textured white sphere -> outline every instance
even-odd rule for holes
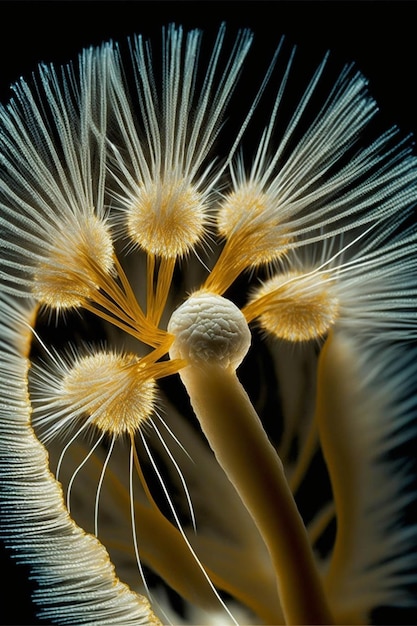
[[[246,319],[238,307],[228,299],[213,293],[201,291],[192,295],[172,314],[168,327],[168,332],[174,335],[175,339],[170,351],[171,358],[179,358],[187,360],[191,364],[207,364],[236,369],[246,355],[251,343],[251,335]]]

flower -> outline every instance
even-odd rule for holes
[[[359,226],[397,213],[398,192],[406,205],[406,196],[410,191],[410,205],[414,202],[412,188],[415,175],[415,160],[411,152],[411,145],[401,142],[395,143],[398,131],[391,129],[360,151],[357,146],[359,138],[376,112],[376,105],[367,92],[367,83],[362,75],[351,67],[346,67],[339,77],[333,89],[312,121],[304,122],[306,129],[297,139],[307,111],[325,68],[326,58],[319,67],[281,136],[275,149],[276,136],[274,132],[287,79],[287,72],[280,85],[270,120],[261,137],[249,171],[246,171],[242,155],[231,168],[232,190],[223,195],[216,217],[218,231],[225,241],[220,258],[207,280],[206,287],[222,294],[244,269],[267,264],[282,259],[289,251],[305,245],[317,243],[344,232],[352,221]]]
[[[0,360],[2,397],[0,427],[1,533],[7,543],[33,571],[40,617],[55,623],[148,623],[223,620],[234,623],[364,623],[382,602],[416,607],[407,572],[415,554],[415,519],[404,529],[394,525],[407,512],[411,496],[410,471],[395,460],[414,428],[413,355],[407,341],[416,337],[416,227],[407,225],[417,200],[417,161],[410,138],[401,139],[395,127],[375,137],[369,127],[378,110],[359,71],[345,67],[328,96],[321,98],[320,83],[326,71],[327,56],[319,66],[289,120],[281,119],[294,54],[292,50],[268,120],[248,170],[244,164],[243,139],[285,46],[283,40],[226,153],[218,154],[226,113],[249,51],[252,34],[242,31],[228,55],[222,25],[207,63],[200,61],[202,34],[170,25],[163,33],[160,79],[150,45],[139,36],[130,41],[132,76],[125,70],[120,49],[113,42],[81,53],[78,68],[42,65],[32,87],[23,80],[14,86],[15,97],[0,110],[0,280]],[[308,510],[300,495],[305,484],[314,486],[314,506]],[[313,470],[319,461],[330,491],[325,497]],[[247,391],[260,368],[269,385]],[[182,604],[176,614],[168,596],[174,591]],[[322,544],[336,519],[337,530],[326,546]],[[88,337],[86,320],[94,319],[94,337]],[[64,328],[71,333],[68,341],[59,337]]]
[[[291,250],[286,257],[283,270],[270,277],[261,286],[256,288],[249,303],[243,310],[247,319],[252,320],[259,315],[259,323],[264,330],[285,340],[294,341],[307,341],[325,336],[334,325],[376,338],[393,339],[415,338],[416,324],[415,296],[416,292],[415,280],[416,260],[414,253],[416,242],[415,228],[400,229],[397,218],[392,224],[388,219],[377,230],[373,227],[347,243],[348,236],[333,239],[331,245],[321,244],[307,246],[296,253]]]
[[[182,28],[171,26],[164,32],[162,63],[162,91],[156,85],[151,49],[139,35],[131,43],[137,89],[136,97],[143,127],[139,126],[129,102],[119,55],[113,55],[109,98],[122,140],[113,146],[113,157],[118,167],[113,174],[120,188],[116,197],[123,215],[124,228],[131,242],[151,255],[166,259],[185,256],[207,235],[206,230],[209,222],[212,190],[224,167],[215,172],[213,160],[208,162],[208,155],[218,134],[224,111],[233,91],[251,42],[250,32],[242,31],[224,69],[218,65],[224,44],[225,26],[221,26],[206,68],[199,68],[199,56],[202,33],[198,30],[190,31],[185,38]],[[197,80],[203,80],[200,90],[195,89]]]
[[[33,293],[41,303],[58,309],[77,306],[98,289],[97,265],[104,274],[112,273],[113,265],[113,244],[107,223],[104,201],[106,163],[104,145],[106,117],[105,104],[105,80],[97,81],[97,53],[91,49],[85,51],[80,58],[80,91],[71,86],[72,69],[68,68],[59,76],[53,67],[41,66],[39,73],[40,88],[43,93],[39,98],[24,80],[14,86],[15,97],[1,110],[2,124],[1,134],[3,179],[2,184],[2,247],[8,251],[2,258],[2,278],[8,285],[8,290],[14,294]],[[42,107],[42,96],[46,99],[49,106],[48,112]],[[101,56],[107,57],[105,46]]]

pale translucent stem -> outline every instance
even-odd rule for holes
[[[143,477],[142,472],[134,450],[136,465],[147,500],[146,504],[138,499],[134,504],[141,558],[149,566],[186,600],[208,610],[219,611],[218,601],[179,530],[163,515],[155,503]],[[203,566],[215,586],[229,593],[253,611],[266,624],[282,624],[282,616],[271,591],[264,570],[255,571],[251,561],[250,571],[241,573],[238,577],[225,578],[222,574],[205,566]],[[131,554],[131,544],[120,532],[114,533],[114,527],[121,528],[125,526],[125,517],[130,507],[130,496],[128,490],[110,467],[106,474],[107,486],[107,495],[116,507],[117,515],[109,526],[104,525],[101,534],[104,543],[109,549]],[[102,460],[92,454],[92,465],[90,469],[89,480],[96,484],[102,468]],[[86,452],[83,448],[72,446],[71,453],[79,465],[85,457]],[[213,539],[214,551],[218,550],[215,537]],[[233,558],[234,546],[230,545],[231,560]]]
[[[311,545],[314,545],[318,541],[332,521],[335,516],[335,507],[333,502],[328,502],[320,511],[313,520],[309,524],[307,530]]]
[[[352,391],[359,386],[358,376],[355,365],[355,358],[348,343],[342,336],[331,334],[325,344],[319,359],[316,413],[316,418],[324,457],[329,471],[335,504],[337,523],[337,533],[328,575],[326,577],[326,588],[333,593],[341,585],[341,580],[348,569],[354,547],[356,527],[358,495],[361,491],[361,465],[355,453],[355,448],[352,444],[354,437],[351,427],[352,419],[350,414],[355,400]]]
[[[234,370],[214,365],[190,365],[181,370],[180,374],[202,428],[220,464],[233,484],[258,527],[268,549],[276,572],[279,593],[285,618],[287,624],[332,624],[332,620],[304,525],[297,508],[285,477],[281,461],[267,437],[260,421]]]
[[[292,493],[296,493],[296,492],[307,473],[308,469],[312,462],[314,455],[318,448],[319,443],[317,427],[314,418],[311,423],[299,457],[293,473],[290,478],[289,481]]]
[[[192,554],[185,544],[180,532],[155,508],[150,508],[139,504],[135,504],[138,520],[138,527],[142,548],[143,560],[158,572],[178,593],[191,602],[212,611],[219,611],[218,601]],[[204,568],[212,581],[217,587],[226,591],[247,606],[267,624],[279,624],[279,613],[271,608],[265,593],[261,590],[258,597],[244,589],[235,586],[231,580],[226,580],[213,571],[206,567]]]

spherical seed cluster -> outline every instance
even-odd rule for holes
[[[332,292],[331,285],[324,274],[307,275],[292,271],[274,277],[263,284],[255,293],[249,306],[259,304],[259,323],[264,330],[282,339],[295,342],[306,341],[324,336],[335,322],[339,311],[339,300]]]
[[[156,393],[155,380],[145,378],[139,359],[134,355],[125,355],[108,352],[98,352],[79,359],[63,378],[61,401],[70,407],[80,407],[90,418],[92,424],[102,431],[118,436],[125,433],[134,434],[140,427],[143,421],[149,418],[153,411]]]
[[[32,290],[34,296],[40,303],[56,309],[62,309],[80,306],[84,300],[90,297],[100,286],[100,279],[98,271],[109,274],[113,266],[113,245],[111,235],[107,224],[94,215],[90,214],[73,220],[65,220],[59,232],[55,232],[53,242],[49,244],[45,242],[45,258],[38,265],[34,273],[34,280]]]
[[[171,317],[167,330],[176,337],[170,351],[170,357],[175,358],[182,358],[193,364],[216,365],[226,368],[237,368],[245,356],[250,346],[251,336],[246,320],[238,307],[229,300],[220,296],[207,292],[202,291],[194,294],[175,311]]]
[[[180,257],[188,253],[200,240],[204,235],[206,219],[204,199],[197,189],[184,181],[172,181],[168,180],[146,185],[140,188],[135,201],[127,211],[127,228],[129,236],[137,245],[148,253],[165,258],[173,258]]]
[[[245,257],[248,266],[255,266],[267,263],[281,257],[286,251],[291,240],[287,227],[281,224],[281,215],[276,206],[271,206],[271,200],[267,194],[262,191],[259,185],[251,183],[243,183],[226,196],[220,205],[217,215],[217,225],[219,233],[227,240],[235,241],[237,250],[233,253]]]
[[[219,233],[226,238],[230,237],[236,230],[255,217],[261,215],[265,212],[267,203],[267,196],[255,185],[246,184],[227,194],[224,199],[219,208],[216,219]]]

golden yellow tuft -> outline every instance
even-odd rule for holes
[[[235,256],[240,246],[242,248],[240,254],[245,257],[247,266],[255,266],[268,263],[281,257],[287,250],[292,239],[289,235],[288,227],[282,223],[276,199],[273,204],[270,196],[262,191],[260,187],[253,183],[244,183],[226,196],[220,206],[217,215],[217,224],[219,232],[233,246]]]
[[[201,239],[204,235],[206,219],[206,205],[202,195],[194,187],[182,179],[145,185],[140,188],[135,201],[127,211],[127,229],[132,240],[148,253],[163,258],[173,258],[180,257],[188,253]]]
[[[282,258],[286,253],[292,241],[287,224],[282,223],[277,206],[271,203],[271,198],[261,190],[259,186],[252,183],[244,183],[225,196],[219,207],[216,220],[219,233],[226,239],[222,252],[204,286],[209,291],[222,294],[244,270],[264,265]]]
[[[40,303],[56,309],[63,309],[81,306],[85,300],[91,297],[100,286],[100,272],[107,274],[113,269],[113,245],[111,235],[107,224],[94,215],[88,215],[65,223],[60,231],[55,234],[53,242],[49,246],[45,244],[45,259],[39,263],[34,273],[33,295]]]
[[[263,329],[279,338],[293,342],[301,342],[323,337],[335,322],[338,316],[339,308],[339,299],[333,294],[328,278],[325,274],[305,274],[295,271],[291,271],[274,277],[264,283],[261,287],[257,289],[250,302],[243,310],[245,316],[248,321],[258,318],[260,324]]]
[[[228,239],[239,228],[247,226],[248,221],[265,213],[268,199],[266,195],[256,185],[246,184],[241,186],[232,192],[226,195],[218,210],[217,217],[217,226],[220,234]]]
[[[134,355],[124,354],[115,354],[111,352],[100,352],[80,358],[66,374],[62,381],[62,399],[66,405],[83,408],[83,412],[89,416],[92,424],[100,430],[117,436],[127,433],[133,435],[140,427],[142,423],[150,417],[154,409],[156,393],[156,385],[154,379],[147,377],[145,369],[138,358]]]

